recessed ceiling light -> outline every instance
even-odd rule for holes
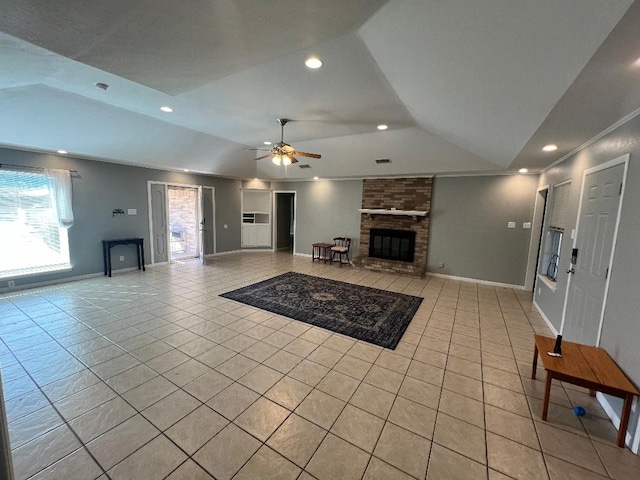
[[[323,65],[323,61],[316,57],[309,57],[305,62],[305,64],[308,68],[313,69],[318,69],[322,67]]]
[[[191,170],[187,169],[183,169],[184,172],[188,172]]]
[[[63,154],[68,154],[68,151],[64,150],[60,149],[62,150],[57,150],[57,153],[60,154],[65,155]]]
[[[256,181],[260,180],[257,178],[252,179],[255,181]]]
[[[318,176],[314,176],[313,179],[317,181],[318,179],[319,181],[319,177]]]
[[[105,83],[101,82],[98,82],[94,84],[96,88],[101,89],[106,91],[109,87],[109,85]]]
[[[388,128],[389,127],[385,124],[381,124],[377,126],[377,129],[382,131],[383,130],[387,130]]]
[[[557,145],[553,144],[547,144],[549,145],[545,145],[542,150],[546,152],[552,152],[557,150],[558,149]]]
[[[528,173],[528,169],[526,168],[521,168],[520,170],[519,168],[519,173],[523,174]]]
[[[269,141],[264,141],[263,144],[266,145],[270,145],[273,143]]]
[[[160,106],[160,110],[164,112],[169,113],[173,112],[173,108],[172,108],[168,106],[162,106],[161,108]]]

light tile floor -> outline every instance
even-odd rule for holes
[[[0,358],[16,479],[56,479],[336,479],[639,479],[640,457],[614,446],[616,432],[597,403],[578,387],[555,384],[548,422],[539,420],[543,382],[530,380],[533,332],[549,333],[525,292],[429,277],[422,280],[326,265],[286,254],[241,253],[213,258],[206,266],[189,262],[36,289],[0,296]],[[218,294],[291,270],[425,297],[396,351],[387,350],[220,298]],[[579,419],[571,412],[574,404],[584,405],[589,415]]]

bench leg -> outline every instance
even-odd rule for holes
[[[543,421],[547,420],[548,411],[550,395],[550,391],[552,382],[552,375],[548,370],[546,373],[545,392],[543,404],[543,409],[541,417]]]
[[[624,399],[623,410],[622,408],[619,430],[618,429],[617,445],[622,448],[624,448],[626,435],[630,414],[633,396],[632,394],[627,394]]]
[[[532,365],[532,372],[531,377],[532,379],[536,379],[536,374],[538,358],[538,349],[537,345],[538,344],[534,345],[534,353]]]

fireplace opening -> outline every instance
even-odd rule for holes
[[[414,258],[414,249],[416,232],[412,231],[381,229],[371,229],[369,243],[369,257],[409,262],[413,262]]]

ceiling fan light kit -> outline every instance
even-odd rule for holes
[[[268,154],[255,158],[255,160],[260,160],[272,156],[272,163],[278,166],[282,165],[284,166],[288,166],[299,162],[296,156],[310,157],[311,158],[320,159],[322,155],[311,153],[298,151],[290,145],[284,142],[284,127],[289,121],[289,119],[283,118],[278,118],[277,121],[281,128],[281,138],[280,142],[273,145],[273,147]]]

